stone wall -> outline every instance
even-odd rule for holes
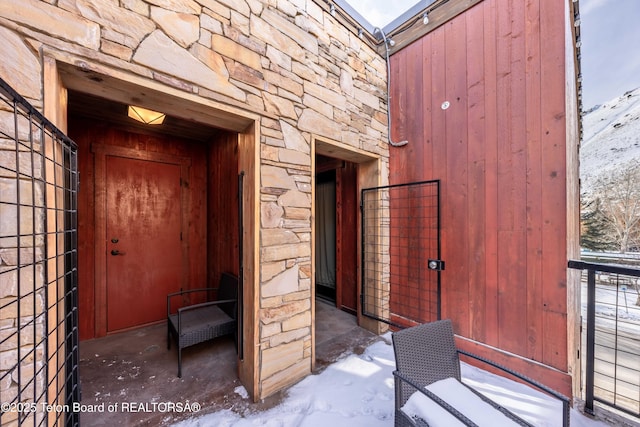
[[[260,220],[259,325],[258,359],[259,397],[264,397],[308,374],[311,368],[312,284],[311,258],[312,178],[312,136],[318,137],[382,157],[383,182],[387,181],[388,147],[386,141],[386,66],[383,58],[312,0],[22,0],[0,3],[1,77],[38,107],[43,105],[43,52],[62,52],[93,64],[153,80],[168,87],[243,109],[260,115]]]

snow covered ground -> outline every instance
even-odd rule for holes
[[[614,276],[612,276],[613,284],[609,284],[604,275],[599,275],[596,287],[596,327],[624,332],[640,339],[640,306],[636,305],[640,294],[639,285],[636,278],[628,278],[633,284],[624,282],[616,283]],[[587,316],[587,283],[583,281],[581,289],[581,308],[583,321],[586,322]]]
[[[384,342],[376,342],[360,355],[347,355],[317,375],[309,376],[290,389],[287,398],[279,405],[267,411],[238,413],[230,409],[183,421],[173,427],[198,427],[202,426],[235,427],[263,426],[268,427],[341,427],[390,427],[394,425],[394,386],[392,372],[395,366],[393,350],[390,335],[386,333]],[[561,406],[560,402],[523,385],[476,368],[463,364],[463,381],[480,390],[538,427],[554,427],[560,425]],[[606,426],[606,424],[589,419],[576,410],[571,409],[571,427],[589,427]],[[246,391],[240,386],[235,392],[248,400]]]

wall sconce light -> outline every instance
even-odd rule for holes
[[[334,4],[332,4],[334,3],[330,4],[330,14],[335,17],[336,13],[336,9]]]
[[[358,31],[358,37],[362,39],[364,35],[363,29],[361,27]]]
[[[128,106],[128,116],[140,122],[151,125],[157,125],[162,124],[166,116],[164,113],[158,112],[141,107],[137,106]]]
[[[424,12],[422,19],[423,17],[423,24],[426,25],[429,23],[429,19],[428,12]]]

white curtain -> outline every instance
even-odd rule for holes
[[[335,181],[329,181],[316,184],[316,238],[315,242],[316,250],[315,254],[316,268],[316,284],[335,288],[336,284],[335,274],[336,240],[335,242],[336,230],[336,214],[335,191]]]

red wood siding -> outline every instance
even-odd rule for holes
[[[485,0],[392,56],[391,61],[391,88],[392,134],[395,140],[409,140],[409,145],[391,149],[390,182],[394,184],[435,179],[441,179],[442,254],[447,266],[442,275],[442,318],[452,318],[457,334],[554,367],[563,372],[567,372],[566,207],[566,158],[564,2],[499,0]],[[448,109],[441,108],[445,100],[451,104]]]
[[[208,175],[209,185],[207,193],[208,209],[207,229],[209,286],[217,287],[222,273],[229,272],[239,275],[239,247],[238,232],[239,228],[238,201],[238,135],[230,132],[221,132],[214,143],[210,144],[208,150]]]

